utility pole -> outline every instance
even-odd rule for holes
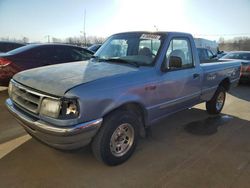
[[[83,31],[81,31],[79,32],[83,34],[83,43],[85,47],[87,46],[86,35],[85,27],[86,23],[86,9],[84,9],[84,20],[83,27]]]
[[[50,42],[50,35],[46,35],[45,37],[47,37],[48,41],[49,44]]]
[[[86,18],[86,9],[84,9],[84,29],[83,27],[84,40],[85,48],[87,46],[86,41],[86,34],[85,30]]]
[[[157,32],[158,30],[158,28],[155,24],[154,27]]]

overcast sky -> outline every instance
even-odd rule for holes
[[[114,33],[126,31],[143,30],[155,31],[156,29],[164,31],[177,31],[188,32],[198,37],[202,37],[216,40],[220,37],[231,38],[236,36],[246,35],[250,36],[250,0],[178,0],[154,0],[150,1],[144,0],[53,0],[0,0],[0,37],[6,37],[20,39],[27,36],[31,41],[46,41],[46,35],[58,38],[63,38],[82,35],[84,20],[84,10],[86,10],[86,34],[106,37]]]

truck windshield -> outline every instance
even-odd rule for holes
[[[94,57],[101,62],[104,61],[108,61],[114,63],[122,63],[133,64],[139,66],[153,66],[155,58],[156,57],[163,42],[164,35],[160,34],[150,33],[124,33],[120,34],[117,34],[110,37],[106,41],[96,53]]]

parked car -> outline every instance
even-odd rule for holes
[[[95,53],[101,46],[103,44],[95,44],[91,45],[89,48],[88,46],[88,50],[89,50]]]
[[[226,55],[228,52],[224,51],[219,51],[217,54],[217,58],[219,59]]]
[[[93,54],[93,52],[83,48],[69,45],[59,44],[31,44],[16,49],[0,55],[0,86],[4,86],[8,85],[9,81],[13,75],[20,71],[33,68],[61,63],[71,62],[76,61],[80,61],[90,59]]]
[[[198,55],[201,62],[202,63],[204,63],[213,62],[217,56],[217,55],[214,54],[211,50],[204,48],[197,48]]]
[[[9,85],[9,98],[6,102],[7,109],[16,117],[27,132],[34,137],[53,147],[66,150],[79,148],[91,143],[93,153],[97,159],[109,165],[116,165],[124,162],[131,156],[136,147],[139,135],[143,136],[147,127],[167,116],[176,112],[193,106],[199,103],[206,102],[206,108],[209,114],[219,114],[224,106],[227,91],[238,83],[240,74],[240,61],[225,61],[225,63],[215,63],[200,64],[193,38],[190,34],[173,32],[128,32],[116,34],[108,38],[101,48],[96,52],[94,57],[87,61],[52,66],[20,72],[14,76]]]
[[[25,44],[23,43],[14,42],[6,41],[0,41],[0,53],[7,52],[23,46],[25,46]]]
[[[233,51],[231,52],[230,52],[221,58],[220,58],[221,60],[228,59],[238,60],[241,61],[241,72],[240,81],[249,81],[250,79],[250,51]]]

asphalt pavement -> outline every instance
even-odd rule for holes
[[[133,156],[128,161],[121,165],[114,167],[107,166],[97,161],[93,156],[89,146],[80,150],[68,152],[53,149],[32,138],[25,136],[13,140],[13,135],[7,139],[9,141],[0,144],[0,152],[3,147],[8,148],[14,146],[12,150],[5,154],[0,160],[0,187],[83,187],[116,187],[160,187],[183,188],[222,188],[231,187],[240,188],[249,187],[250,183],[250,85],[242,85],[232,90],[227,96],[226,103],[221,115],[217,116],[210,116],[206,112],[203,104],[198,105],[191,109],[185,110],[169,117],[163,120],[152,127],[147,138],[141,140]],[[6,110],[2,102],[7,96],[6,91],[0,93],[1,104],[0,119],[0,138],[8,137],[8,129],[13,129],[16,134],[20,127]]]
[[[5,106],[5,101],[8,97],[8,94],[7,89],[2,89],[0,88],[1,89],[0,92],[0,144],[15,138],[22,135],[26,134],[23,128],[17,124],[17,122],[13,117],[8,111]]]

